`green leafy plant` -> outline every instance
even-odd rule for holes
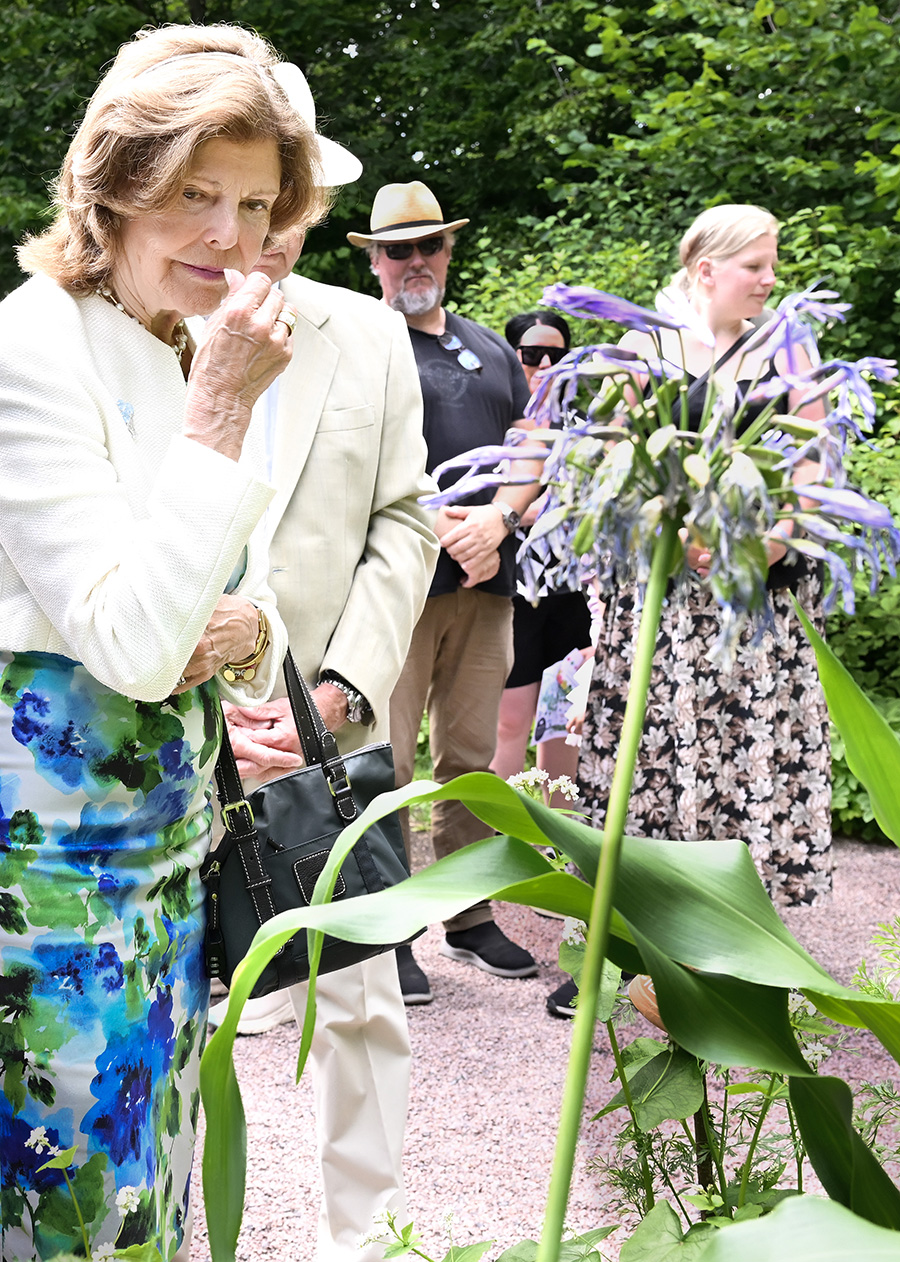
[[[621,548],[620,518],[641,519],[648,574],[627,707],[603,833],[486,774],[466,775],[447,785],[416,784],[385,794],[344,831],[321,874],[309,908],[277,917],[262,928],[234,977],[226,1016],[204,1053],[200,1079],[208,1123],[203,1170],[213,1262],[234,1260],[243,1197],[245,1129],[231,1052],[240,1010],[262,966],[296,931],[309,932],[312,985],[300,1063],[306,1053],[313,1015],[315,974],[324,932],[362,942],[394,941],[487,897],[558,911],[588,926],[579,971],[580,992],[542,1237],[534,1255],[536,1262],[558,1262],[596,1021],[612,966],[652,976],[662,1022],[677,1046],[696,1061],[761,1075],[766,1113],[785,1084],[797,1136],[829,1197],[847,1211],[861,1241],[899,1237],[900,1193],[852,1124],[852,1093],[841,1079],[819,1075],[790,1019],[790,994],[799,990],[825,1017],[845,1025],[865,1026],[900,1061],[900,1003],[838,984],[789,935],[760,882],[746,846],[738,841],[682,843],[625,836],[624,827],[662,601],[679,552],[678,529],[685,520],[712,550],[727,524],[706,509],[714,487],[742,527],[727,537],[736,566],[710,567],[716,599],[735,604],[734,569],[745,567],[750,589],[759,578],[760,533],[796,509],[796,494],[766,446],[764,416],[729,450],[717,446],[719,429],[699,448],[642,413],[631,430],[606,427],[604,402],[596,408],[598,432],[576,434],[575,472],[616,479],[619,512],[607,523],[601,512],[586,521],[587,546]],[[496,834],[424,869],[397,887],[357,900],[329,903],[343,858],[373,820],[401,806],[436,800],[460,800]],[[727,1232],[704,1220],[687,1228],[673,1208],[661,1200],[654,1204],[622,1251],[622,1259],[659,1256],[660,1243],[714,1259],[726,1237],[729,1260],[780,1255],[759,1252],[801,1230],[809,1247],[849,1234],[848,1218],[833,1207],[778,1205],[758,1223],[718,1215]],[[814,647],[833,718],[844,738],[848,768],[867,785],[875,818],[887,836],[900,843],[900,744],[800,611],[800,617]],[[886,530],[885,511],[851,492],[839,495],[822,486],[820,517],[803,510],[808,540],[836,530],[873,556],[880,546],[869,532]],[[696,1076],[688,1061],[664,1048],[646,1048],[642,1063],[621,1061],[623,1098],[636,1076],[663,1077],[697,1103]],[[757,1192],[746,1164],[736,1182],[704,1180],[698,1195],[750,1213]],[[540,851],[550,845],[576,864],[582,878],[562,870]],[[777,428],[803,445],[809,426],[781,416]],[[657,399],[657,422],[680,387],[668,382]],[[638,508],[649,491],[658,511],[651,521]],[[840,528],[828,523],[829,504],[842,506]],[[630,455],[625,486],[616,447]],[[749,1140],[759,1152],[760,1128]]]

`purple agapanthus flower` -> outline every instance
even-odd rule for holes
[[[545,288],[542,298],[543,305],[555,308],[573,316],[613,321],[628,328],[650,333],[661,327],[673,329],[685,327],[683,323],[663,313],[640,306],[620,297],[586,286],[571,286],[560,282]]]
[[[824,511],[830,515],[852,522],[864,527],[877,530],[890,530],[893,524],[889,510],[883,505],[847,488],[830,488],[813,484],[808,484],[799,489],[804,498],[812,499],[819,503]]]
[[[900,560],[900,535],[886,508],[847,488],[842,459],[849,437],[871,426],[876,406],[869,379],[890,382],[897,374],[893,362],[879,359],[821,361],[812,331],[812,321],[843,319],[848,305],[834,302],[835,293],[813,287],[782,302],[774,316],[746,345],[778,358],[778,375],[756,386],[735,408],[733,397],[711,384],[699,433],[682,428],[673,403],[686,392],[689,379],[679,366],[619,346],[581,346],[541,374],[528,411],[553,427],[517,437],[521,445],[480,449],[451,464],[468,470],[458,484],[430,502],[445,503],[508,481],[517,461],[543,458],[544,507],[518,556],[525,595],[531,599],[593,577],[601,587],[615,582],[635,584],[640,602],[663,517],[675,520],[712,553],[707,585],[722,613],[715,657],[726,661],[749,620],[756,640],[771,623],[763,540],[777,521],[794,522],[796,536],[784,540],[789,554],[824,562],[832,578],[826,604],[853,611],[855,575],[867,566],[874,586],[882,572],[894,573]],[[696,312],[683,312],[679,298],[663,298],[656,313],[592,288],[558,285],[547,289],[544,301],[573,315],[614,320],[656,338],[661,328],[685,328],[704,343]],[[803,460],[820,464],[816,484],[794,486],[793,471]],[[830,410],[824,422],[805,421],[799,410],[822,399]],[[679,579],[688,581],[685,561]]]

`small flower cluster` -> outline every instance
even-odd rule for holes
[[[42,1155],[46,1152],[49,1156],[54,1157],[59,1155],[61,1150],[58,1146],[54,1145],[49,1141],[45,1127],[41,1126],[32,1130],[28,1138],[25,1142],[25,1146],[34,1150],[37,1155]]]
[[[576,801],[579,796],[577,787],[568,776],[562,775],[552,780],[546,770],[534,767],[508,778],[507,782],[511,787],[519,789],[538,800],[542,799],[544,792],[550,797],[559,792],[567,801]]]
[[[714,381],[705,391],[699,427],[688,429],[689,377],[664,356],[659,330],[686,330],[711,349],[716,341],[681,292],[663,291],[653,311],[586,287],[557,284],[545,290],[543,302],[574,316],[612,320],[650,335],[658,353],[644,356],[613,344],[578,348],[542,374],[528,411],[543,428],[528,434],[528,446],[481,449],[453,462],[468,470],[460,483],[440,496],[441,503],[511,477],[515,459],[543,459],[544,506],[519,557],[526,594],[531,599],[593,579],[605,590],[615,583],[646,584],[661,520],[676,520],[690,542],[711,554],[707,583],[722,613],[722,630],[713,655],[727,662],[749,619],[758,639],[771,623],[771,606],[766,597],[767,535],[786,547],[788,565],[800,557],[827,566],[832,581],[825,608],[840,600],[853,612],[853,573],[868,566],[873,590],[884,571],[893,576],[900,553],[900,536],[887,509],[846,487],[843,459],[848,440],[871,428],[876,409],[869,377],[885,383],[897,376],[894,362],[871,357],[858,361],[820,360],[811,323],[843,319],[848,304],[834,302],[834,293],[812,289],[787,297],[741,349],[758,351],[757,362],[769,362],[778,354],[781,374],[752,382],[741,398],[724,398]],[[799,490],[792,479],[797,465],[807,460],[819,462],[818,481]],[[815,424],[797,413],[818,400],[826,400],[826,420]],[[687,557],[681,557],[678,578],[688,581]],[[791,412],[776,411],[790,394]],[[564,429],[577,410],[581,419]]]
[[[139,1191],[136,1187],[125,1185],[117,1192],[116,1199],[116,1204],[120,1218],[124,1218],[130,1213],[140,1208],[140,1198]]]

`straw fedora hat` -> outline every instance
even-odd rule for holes
[[[372,205],[369,235],[350,231],[346,237],[351,244],[362,247],[382,241],[392,242],[416,240],[443,231],[452,231],[469,223],[467,218],[445,222],[441,208],[435,196],[425,184],[419,181],[387,184],[378,190]]]
[[[357,181],[364,170],[361,161],[343,146],[319,134],[316,129],[316,112],[313,97],[307,81],[299,67],[292,63],[282,62],[272,67],[271,72],[288,99],[289,103],[314,135],[317,145],[323,186],[331,188]]]

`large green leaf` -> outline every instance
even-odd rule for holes
[[[900,1064],[900,1005],[850,991],[841,996],[832,993],[824,994],[810,987],[804,990],[804,994],[825,1016],[843,1024],[866,1028],[872,1031],[896,1061]]]
[[[852,1120],[853,1100],[849,1087],[842,1080],[831,1077],[815,1077],[810,1079],[792,1079],[790,1083],[790,1099],[810,1160],[828,1195],[872,1223],[900,1232],[900,1192],[854,1128]]]
[[[900,1235],[861,1218],[836,1202],[805,1195],[786,1199],[772,1213],[753,1221],[729,1226],[709,1237],[700,1256],[703,1262],[808,1262],[891,1262],[900,1262]]]
[[[795,600],[798,615],[816,654],[820,678],[825,694],[830,714],[843,739],[847,764],[852,772],[866,788],[878,825],[896,844],[900,844],[900,743],[883,716],[865,695],[819,634]]]
[[[701,1106],[703,1099],[703,1079],[697,1058],[673,1044],[636,1059],[634,1042],[622,1054],[636,1123],[642,1131],[648,1132],[667,1120],[681,1120],[692,1116]],[[621,1088],[595,1117],[594,1121],[615,1110],[627,1106],[624,1092]],[[635,1040],[655,1048],[660,1048],[656,1040]]]
[[[533,846],[551,840],[577,858],[584,869],[603,841],[598,832],[519,793],[494,776],[475,773],[443,786],[423,783],[382,795],[340,836],[317,885],[312,906],[276,917],[262,928],[233,979],[227,1014],[204,1054],[200,1078],[208,1126],[204,1157],[204,1191],[211,1210],[210,1243],[215,1262],[233,1262],[242,1209],[245,1151],[244,1119],[230,1057],[240,1010],[265,962],[300,928],[362,942],[396,942],[485,898],[499,897],[589,920],[592,889],[579,879],[555,870]],[[702,1058],[800,1074],[807,1072],[786,1025],[784,988],[798,987],[873,1030],[890,1050],[900,1049],[900,1005],[870,999],[839,985],[790,937],[767,897],[742,842],[684,843],[624,838],[609,953],[616,965],[654,974],[664,1019],[679,1042]],[[400,885],[377,894],[332,904],[323,902],[349,848],[374,819],[403,804],[432,800],[462,800],[489,824],[513,833],[485,839],[424,869]],[[304,1036],[311,1037],[311,1009]]]
[[[682,1046],[698,1057],[721,1065],[750,1065],[768,1072],[803,1074],[811,1072],[803,1059],[790,1025],[786,989],[747,983],[744,979],[695,972],[673,961],[641,934],[635,935],[653,978],[660,1015],[670,1035]]]
[[[689,1234],[685,1234],[679,1216],[667,1201],[658,1201],[640,1223],[632,1235],[623,1245],[620,1255],[621,1262],[692,1262],[706,1256],[704,1250],[708,1239],[717,1234],[714,1228],[702,1225],[691,1230]]]

